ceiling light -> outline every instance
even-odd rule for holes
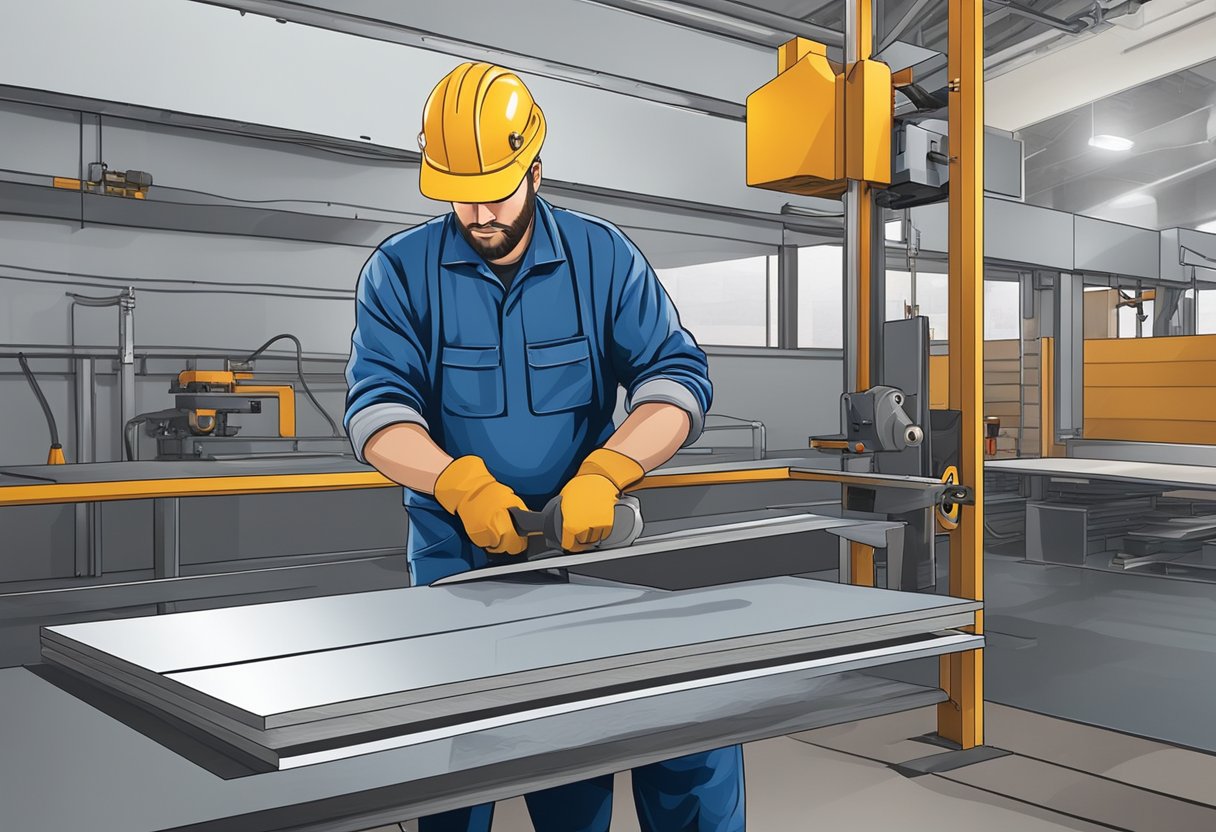
[[[1130,150],[1134,145],[1134,140],[1111,134],[1096,134],[1095,102],[1091,102],[1091,134],[1088,142],[1089,146],[1108,151],[1125,152]]]
[[[1090,146],[1104,150],[1122,152],[1128,151],[1134,147],[1134,141],[1123,137],[1106,134],[1100,134],[1091,137],[1088,142]]]
[[[1200,232],[1211,233],[1216,233],[1216,221],[1211,221],[1197,226],[1196,230]]]

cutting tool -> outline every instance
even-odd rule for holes
[[[570,560],[578,561],[580,556],[590,552],[629,547],[638,539],[644,529],[639,499],[629,495],[619,497],[615,506],[612,530],[606,538],[583,552],[572,553],[563,549],[561,544],[562,530],[561,496],[557,495],[540,512],[511,508],[510,514],[517,532],[528,539],[528,548],[523,555],[494,558],[489,566],[455,575],[433,582],[431,586],[500,577],[507,574],[568,566]],[[546,565],[537,565],[543,561]],[[552,559],[552,566],[547,565]]]

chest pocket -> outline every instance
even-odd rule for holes
[[[565,411],[587,406],[592,402],[593,382],[589,341],[584,335],[555,341],[529,344],[526,349],[530,404],[533,412],[540,415]]]
[[[500,348],[496,346],[484,347],[468,347],[444,346],[441,353],[442,403],[443,409],[455,415],[467,417],[493,417],[502,415],[505,409],[504,383]]]

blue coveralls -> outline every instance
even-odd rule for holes
[[[348,377],[349,387],[345,423],[357,456],[370,436],[390,423],[411,422],[426,426],[433,440],[451,456],[478,455],[496,478],[513,489],[531,509],[540,509],[574,474],[584,458],[611,436],[618,385],[627,391],[627,409],[652,400],[684,407],[693,422],[689,442],[698,436],[713,395],[705,355],[680,324],[676,310],[640,251],[617,229],[604,221],[553,207],[538,197],[533,237],[509,292],[462,236],[451,213],[389,238],[371,255],[360,276]],[[745,827],[741,748],[736,746],[642,767],[633,771],[633,787],[641,828],[658,832],[737,832]],[[486,564],[488,555],[469,541],[459,522],[428,495],[405,489],[405,504],[409,512],[408,561],[415,586]],[[612,775],[529,794],[526,799],[537,832],[607,832],[611,813]],[[493,803],[422,818],[420,832],[487,832],[492,819]]]

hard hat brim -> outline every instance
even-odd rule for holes
[[[454,174],[432,167],[424,157],[420,169],[420,190],[425,197],[438,201],[464,203],[492,203],[504,200],[512,195],[519,186],[528,172],[534,157],[525,158],[521,155],[504,167],[496,171],[469,175]]]

